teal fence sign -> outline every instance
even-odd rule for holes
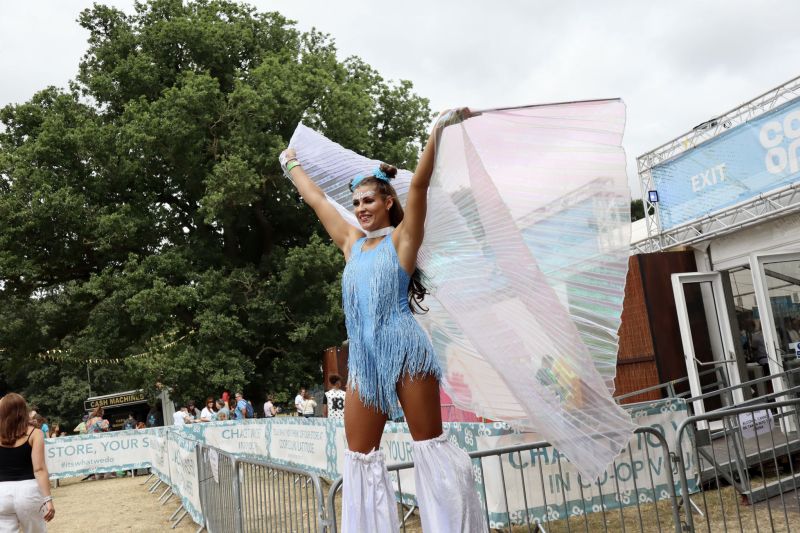
[[[198,524],[203,524],[198,475],[197,446],[201,444],[222,450],[242,459],[251,459],[297,467],[330,479],[338,478],[343,470],[343,458],[346,442],[342,421],[318,418],[281,417],[277,418],[218,422],[94,434],[46,440],[46,457],[51,479],[148,467],[179,496],[185,509]],[[672,465],[659,441],[646,433],[634,436],[629,446],[598,480],[583,480],[566,458],[551,446],[484,461],[483,468],[474,468],[480,494],[487,494],[483,504],[487,509],[491,528],[504,528],[523,521],[524,513],[543,521],[611,509],[668,498],[672,490],[679,489],[676,475],[674,488],[669,487],[668,472]],[[519,432],[503,423],[444,423],[444,431],[452,442],[468,452],[493,449],[538,441],[537,435]],[[687,416],[687,406],[682,399],[670,399],[657,402],[625,406],[639,425],[652,427],[664,436],[670,449],[676,449],[677,427]],[[381,448],[389,464],[412,461],[412,440],[406,424],[386,423]],[[415,503],[414,471],[404,470],[399,474],[403,493],[396,496],[408,503]],[[690,493],[698,490],[698,475],[693,456],[688,451],[685,460]],[[688,435],[684,434],[683,450],[692,450]],[[510,525],[505,511],[512,509]]]

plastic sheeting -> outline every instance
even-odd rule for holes
[[[629,417],[612,399],[619,325],[627,266],[630,229],[629,196],[622,139],[625,119],[625,105],[616,99],[487,111],[442,131],[429,193],[424,245],[418,254],[418,265],[430,294],[424,301],[431,311],[416,317],[429,334],[444,368],[443,386],[457,406],[538,434],[563,452],[587,478],[594,479],[626,445],[634,429]],[[290,141],[305,169],[349,222],[356,226],[348,183],[357,174],[371,172],[379,162],[355,154],[301,124]],[[405,198],[412,173],[401,170],[393,183],[402,202]]]

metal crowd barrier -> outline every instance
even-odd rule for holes
[[[546,481],[542,461],[536,461],[537,468],[527,474],[521,469],[513,473],[503,459],[514,459],[517,465],[523,464],[523,457],[543,457],[543,451],[552,447],[546,442],[524,444],[470,453],[475,468],[483,480],[486,461],[499,461],[505,526],[499,528],[494,524],[493,531],[541,531],[545,532],[598,531],[610,532],[678,530],[678,502],[675,490],[676,482],[673,476],[668,444],[661,433],[649,426],[636,429],[636,436],[646,439],[644,467],[634,472],[627,485],[628,489],[622,488],[618,480],[613,481],[613,489],[604,492],[600,483],[585,482],[579,477],[574,482],[578,488],[581,504],[572,508],[567,507],[566,483],[560,483],[561,503],[547,501]],[[340,524],[341,497],[342,477],[332,483],[328,493],[328,518],[331,532],[337,532]],[[401,532],[421,531],[418,518],[413,516],[415,505],[407,503],[399,503],[399,515],[402,519]],[[531,515],[529,508],[534,491],[539,491],[548,510],[543,519]],[[412,462],[388,465],[387,469],[395,480],[397,493],[403,494],[400,472],[414,468]],[[628,501],[629,505],[610,508],[606,504],[594,505],[583,487],[597,488],[596,494],[605,500]],[[663,464],[669,489],[664,496],[657,490],[654,474],[654,466]],[[509,484],[514,482],[516,476],[522,488],[521,495],[517,490],[516,499],[522,498],[523,510],[517,509],[509,502]],[[480,494],[486,515],[487,524],[491,524],[487,502],[486,485],[482,485],[483,489]],[[558,471],[564,473],[567,463],[563,456],[558,456]],[[620,458],[634,464],[631,446]],[[651,438],[658,445],[650,447]],[[618,471],[616,460],[612,471]]]
[[[563,457],[549,453],[550,445],[544,441],[470,453],[482,489],[480,493],[487,519],[494,531],[591,532],[673,531],[677,532],[758,531],[800,531],[800,398],[721,409],[683,420],[675,430],[676,442],[668,442],[663,432],[647,426],[635,430],[636,460],[630,444],[609,471],[633,474],[591,483],[565,475],[569,463]],[[197,451],[199,495],[206,528],[211,533],[242,533],[254,531],[338,532],[341,506],[341,477],[324,487],[321,477],[300,469],[234,457],[228,453],[200,444]],[[422,531],[407,484],[414,463],[402,463],[388,466],[400,499],[403,532]],[[148,478],[149,491],[157,494],[162,482]],[[553,494],[553,478],[559,501],[548,501],[547,493]],[[490,497],[487,493],[489,471],[493,472]],[[536,458],[557,457],[555,465]],[[160,495],[161,500],[171,491],[168,485]],[[491,518],[487,502],[493,501]],[[704,429],[713,425],[721,430]]]
[[[213,448],[200,445],[198,449],[198,464],[199,490],[206,530],[210,533],[216,533],[237,532],[241,531],[241,517],[238,492],[239,486],[237,471],[237,460],[231,455]]]
[[[682,422],[678,428],[679,437],[675,456],[682,485],[682,525],[685,531],[799,531],[800,526],[800,436],[797,429],[800,425],[800,399],[727,408],[690,418]],[[693,496],[687,492],[684,471],[680,466],[687,457],[693,457],[700,470],[703,491]],[[684,450],[680,437],[687,432],[694,432],[691,450]],[[699,422],[722,423],[722,430],[713,432],[702,429]]]
[[[319,477],[315,474],[294,468],[255,460],[237,458],[230,454],[208,446],[200,444],[198,450],[199,491],[206,530],[210,533],[236,533],[286,531],[296,533],[325,531],[325,521],[324,498]]]
[[[248,460],[238,462],[239,471],[242,526],[242,532],[286,531],[297,532],[325,532],[325,521],[324,498],[319,477],[303,470],[261,462]]]

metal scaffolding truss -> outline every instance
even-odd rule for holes
[[[735,127],[754,119],[782,105],[800,97],[800,76],[769,91],[722,115],[711,119],[697,126],[690,131],[637,158],[637,164],[644,206],[648,238],[632,245],[633,253],[652,252],[705,240],[740,227],[755,224],[778,214],[800,209],[800,197],[797,193],[797,184],[770,192],[662,233],[659,217],[658,204],[650,201],[647,191],[656,190],[651,169],[720,135]]]
[[[649,253],[679,246],[686,246],[775,218],[800,211],[800,181],[759,196],[728,208],[671,229],[656,236],[631,244],[631,253]]]

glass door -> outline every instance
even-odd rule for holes
[[[800,384],[800,370],[794,371],[800,367],[798,344],[800,340],[800,253],[787,253],[766,255],[754,254],[750,257],[750,267],[752,271],[757,307],[755,317],[760,326],[769,373],[776,376],[772,381],[773,391],[780,392]],[[786,371],[793,371],[784,377],[777,376]]]
[[[676,306],[687,373],[692,397],[711,392],[711,385],[716,383],[718,388],[739,385],[741,381],[732,331],[725,301],[721,274],[717,272],[707,273],[687,273],[673,274],[671,278]],[[704,400],[695,400],[693,404],[694,414],[701,414],[721,407],[732,399],[736,404],[744,401],[742,389],[737,387],[730,394],[714,395]]]

